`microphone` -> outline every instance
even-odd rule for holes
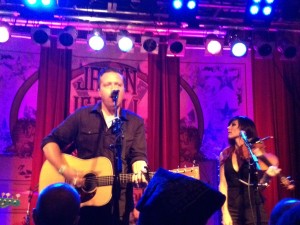
[[[119,90],[113,90],[111,94],[111,99],[112,97],[113,101],[117,101],[119,93]]]
[[[251,149],[250,143],[249,142],[245,131],[241,130],[240,133],[241,138],[245,141],[244,142],[248,149],[251,156],[251,157],[255,163],[257,169],[260,170],[261,170],[261,168],[258,162],[258,160],[256,156],[257,155],[254,155]]]
[[[248,143],[248,139],[245,131],[241,130],[240,133],[241,138],[243,139],[245,143]]]

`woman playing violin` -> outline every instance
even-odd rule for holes
[[[228,124],[228,134],[229,146],[222,151],[220,155],[220,179],[219,190],[226,196],[226,200],[222,208],[222,223],[225,225],[268,225],[268,218],[264,209],[264,199],[261,192],[261,187],[265,187],[270,177],[276,176],[280,171],[278,167],[278,158],[274,155],[266,152],[263,144],[258,137],[256,127],[253,121],[247,117],[241,116],[236,116],[231,119]],[[241,131],[244,131],[249,141],[248,148],[244,140],[241,136]],[[258,164],[253,162],[253,158],[258,158]],[[251,150],[256,157],[252,157],[249,150]]]

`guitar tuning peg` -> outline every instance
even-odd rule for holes
[[[6,193],[6,197],[8,198],[12,195],[10,193]]]
[[[4,194],[6,193],[2,192],[2,198],[6,195]]]
[[[16,198],[19,199],[21,195],[20,194],[16,194]]]
[[[196,161],[194,159],[193,162],[193,166],[191,167],[195,167],[195,165]]]

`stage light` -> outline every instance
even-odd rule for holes
[[[140,48],[141,53],[147,53],[158,54],[159,44],[159,38],[157,37],[153,37],[152,35],[150,36],[142,36],[141,39],[141,50]]]
[[[8,23],[4,22],[0,22],[0,43],[4,43],[8,41],[10,37],[10,27]]]
[[[274,2],[274,0],[266,0],[266,3],[271,4],[275,3]]]
[[[248,48],[248,43],[244,40],[246,40],[246,34],[245,32],[235,31],[228,31],[227,34],[227,41],[231,51],[231,54],[236,57],[242,57],[246,55]]]
[[[38,44],[45,46],[50,46],[50,39],[49,41],[50,33],[50,28],[46,25],[42,25],[37,28],[32,28],[31,31],[31,38]]]
[[[250,11],[251,15],[257,15],[259,11],[259,5],[253,5],[250,7]]]
[[[167,56],[178,57],[183,57],[185,54],[186,40],[175,38],[177,39],[170,39],[168,42]]]
[[[128,31],[124,30],[121,30],[119,35],[117,35],[117,40],[119,49],[123,52],[128,52],[132,50],[134,46],[134,41],[133,37],[129,36],[129,35]]]
[[[195,9],[197,5],[196,1],[194,0],[188,0],[187,4],[187,8],[191,10]]]
[[[209,35],[206,37],[205,44],[205,55],[222,55],[223,45],[223,40],[215,35]]]
[[[262,11],[263,11],[263,13],[265,16],[269,16],[272,12],[272,7],[270,6],[265,6]]]
[[[197,17],[198,13],[198,0],[171,0],[168,2],[173,3],[168,7],[169,11],[169,16],[170,20],[177,22],[179,24],[184,23],[188,24],[188,27],[192,27],[199,28],[199,22],[196,17]]]
[[[274,42],[268,41],[263,41],[259,40],[254,46],[255,53],[255,57],[259,59],[263,59],[270,58],[273,56],[274,45],[275,46]]]
[[[178,10],[182,8],[183,4],[182,0],[173,0],[172,3],[173,8],[176,10]]]
[[[45,11],[54,10],[56,8],[57,4],[58,3],[54,0],[23,0],[25,6],[32,9],[36,11]]]
[[[282,39],[284,40],[280,40],[277,47],[278,52],[280,52],[282,54],[281,59],[293,59],[297,56],[298,50],[297,46],[295,45],[290,41],[286,39]]]
[[[105,44],[104,40],[104,36],[101,30],[99,29],[95,29],[91,32],[93,33],[88,34],[87,37],[88,43],[90,47],[94,50],[98,51],[102,49],[103,49],[103,48]]]
[[[37,0],[26,0],[25,2],[29,3],[27,4],[30,5],[35,5],[37,2]]]
[[[267,23],[267,24],[271,22],[272,17],[274,14],[274,9],[277,4],[277,0],[248,0],[246,8],[245,18],[245,22],[246,22],[250,23],[254,21],[255,22]]]
[[[268,55],[272,54],[273,49],[271,45],[268,43],[264,43],[262,44],[259,46],[258,46],[257,50],[260,56],[261,55],[263,57],[270,56]]]
[[[60,34],[59,33],[58,39],[60,44],[65,47],[69,47],[73,45],[77,37],[78,33],[75,27],[71,26],[66,26]]]
[[[233,56],[237,57],[241,57],[245,55],[246,55],[247,51],[247,47],[245,43],[241,42],[235,42],[237,43],[233,43],[231,48],[231,52],[233,55]]]
[[[51,4],[51,0],[41,0],[42,5],[45,6],[49,6]]]

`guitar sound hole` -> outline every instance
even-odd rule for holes
[[[96,175],[92,173],[89,173],[84,176],[85,180],[84,186],[82,188],[83,191],[89,193],[89,192],[93,192],[97,187],[97,182]]]

